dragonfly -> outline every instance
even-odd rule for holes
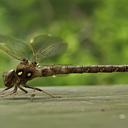
[[[3,35],[0,35],[0,50],[4,51],[7,54],[15,59],[19,60],[19,64],[17,65],[15,69],[10,70],[7,72],[3,73],[3,77],[4,85],[7,87],[2,91],[10,90],[8,89],[14,88],[11,94],[15,94],[17,91],[19,89],[26,93],[28,93],[28,91],[24,88],[28,88],[43,92],[48,95],[52,97],[54,97],[55,96],[41,89],[27,84],[27,82],[37,77],[45,77],[57,75],[61,74],[82,73],[96,73],[100,72],[101,73],[122,72],[128,72],[128,65],[84,65],[80,66],[70,65],[45,65],[41,67],[40,67],[38,63],[46,60],[45,59],[45,58],[54,56],[62,53],[66,50],[67,46],[67,44],[61,38],[48,35],[41,34],[33,37],[29,41],[25,41],[7,36]]]

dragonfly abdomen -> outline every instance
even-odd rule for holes
[[[42,71],[42,76],[50,76],[59,74],[63,74],[78,73],[99,73],[97,72],[101,73],[105,73],[118,72],[128,72],[128,65],[99,65],[83,66],[70,66],[72,65],[67,66],[63,66],[59,65],[59,66],[54,65],[52,66],[47,66],[40,70],[42,70],[41,73]]]

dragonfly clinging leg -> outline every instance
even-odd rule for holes
[[[42,92],[48,95],[53,98],[55,98],[59,96],[55,96],[48,92],[36,87],[33,87],[27,84],[26,84],[24,85],[23,86],[23,87],[32,89],[38,91]]]

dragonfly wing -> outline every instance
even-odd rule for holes
[[[28,44],[27,46],[27,43],[19,39],[16,39],[8,36],[2,35],[0,35],[0,49],[5,52],[9,55],[16,59],[21,60],[24,58],[28,58],[29,59],[32,54],[32,52],[29,46]]]
[[[52,57],[58,55],[59,55],[65,51],[67,47],[66,43],[60,38],[51,36],[49,35],[39,35],[35,37],[30,41],[30,42],[33,53],[34,59],[36,61],[40,61],[40,62],[46,58]]]

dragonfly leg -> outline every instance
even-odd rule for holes
[[[28,91],[27,91],[23,88],[20,86],[19,85],[19,89],[26,93],[28,93]]]
[[[52,94],[45,91],[39,88],[33,87],[26,84],[22,86],[26,87],[24,88],[28,88],[36,90],[44,93],[48,95],[53,98],[56,98],[56,96],[52,95]]]
[[[11,95],[16,94],[18,87],[19,86],[15,86],[11,93],[8,95]]]
[[[6,91],[12,88],[14,86],[9,86],[11,87],[7,87],[3,90],[2,90],[0,94],[3,95],[5,91]]]
[[[3,90],[0,92],[4,92],[12,88],[12,85],[11,87],[7,87]]]
[[[5,94],[5,95],[3,94],[2,97],[5,97],[10,95],[16,94],[18,87],[16,86],[14,87],[14,89],[10,92],[8,94]],[[5,88],[6,90],[9,90]],[[10,88],[9,89],[10,89]]]

